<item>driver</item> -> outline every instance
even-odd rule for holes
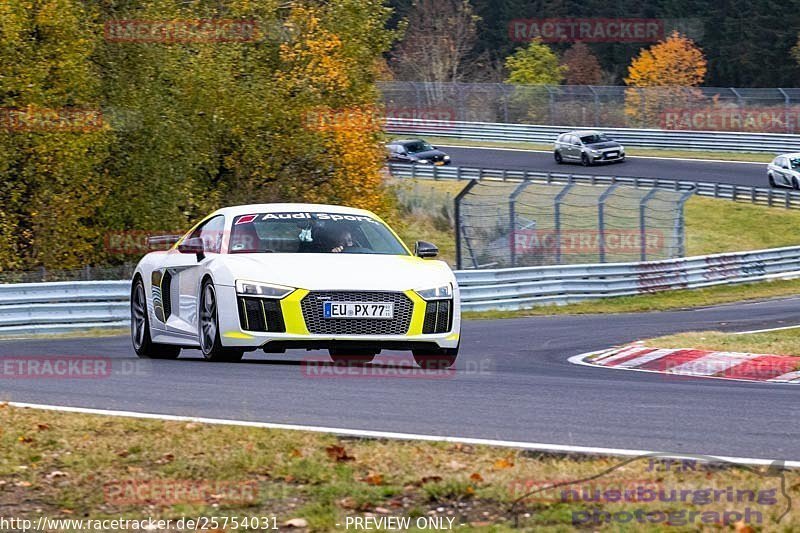
[[[344,230],[339,233],[337,241],[339,244],[331,249],[331,253],[338,253],[342,252],[347,248],[353,247],[354,245],[351,232],[348,230]]]

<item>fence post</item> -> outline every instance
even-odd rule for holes
[[[554,214],[556,238],[556,264],[561,264],[561,218],[560,207],[564,197],[574,185],[573,177],[570,173],[568,183],[556,196],[554,199]]]
[[[693,189],[685,192],[678,201],[678,209],[677,218],[675,222],[675,233],[678,239],[678,257],[685,257],[685,233],[684,210],[684,205],[688,198],[694,195],[695,191]]]
[[[612,184],[601,194],[598,200],[598,227],[599,239],[598,243],[599,247],[599,263],[605,263],[605,235],[604,218],[605,202],[609,195],[619,186],[616,184]]]
[[[647,204],[657,192],[658,188],[654,187],[649,191],[648,191],[639,203],[639,215],[640,237],[640,258],[642,262],[647,261],[647,256],[646,247],[647,243],[646,228],[646,210]]]
[[[510,261],[512,267],[516,266],[516,214],[515,212],[516,200],[519,195],[530,183],[530,181],[525,180],[518,185],[511,194],[509,198],[509,219],[510,233],[509,231]]]
[[[462,232],[461,209],[461,204],[462,200],[479,181],[473,179],[457,194],[454,200],[454,211],[456,240],[456,267],[458,270],[462,269]]]

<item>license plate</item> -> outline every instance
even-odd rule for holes
[[[362,318],[389,319],[393,319],[393,303],[381,302],[323,302],[323,318]]]
[[[607,158],[617,157],[618,156],[618,152],[608,152],[605,154]]]
[[[444,165],[444,161],[436,161],[438,162],[434,162],[434,163],[436,166],[440,166]]]

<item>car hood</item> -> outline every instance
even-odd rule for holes
[[[426,159],[446,155],[445,153],[437,149],[431,150],[420,152],[410,153],[409,155],[416,158],[421,159]]]
[[[452,271],[448,265],[442,261],[426,260],[410,256],[356,254],[306,254],[256,253],[252,254],[225,254],[216,259],[211,269],[216,283],[223,285],[233,285],[237,279],[265,282],[311,290],[390,290],[395,291],[426,288],[443,285],[455,281]]]
[[[614,148],[618,148],[622,145],[615,141],[606,141],[603,142],[596,143],[585,145],[591,149],[595,149],[597,150],[601,149]]]

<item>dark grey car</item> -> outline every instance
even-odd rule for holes
[[[450,165],[450,156],[423,140],[417,139],[412,140],[395,140],[386,144],[388,158],[389,162],[416,164]]]
[[[622,162],[625,158],[624,146],[613,140],[603,133],[591,130],[578,130],[559,134],[554,146],[554,158],[557,163],[570,162],[582,163],[585,167],[596,163],[615,162]]]

